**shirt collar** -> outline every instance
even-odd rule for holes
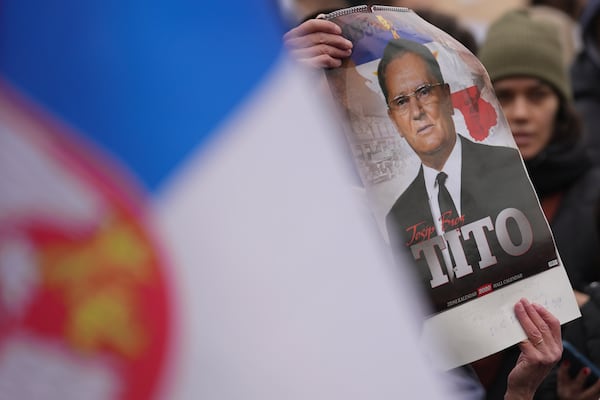
[[[434,194],[436,197],[438,192],[436,179],[439,172],[444,171],[448,176],[446,185],[457,207],[460,208],[460,185],[462,150],[460,143],[460,139],[458,135],[453,148],[445,164],[440,171],[431,168],[423,164],[424,176],[428,197],[430,200]]]

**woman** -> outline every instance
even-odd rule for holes
[[[589,328],[595,325],[600,326],[600,305],[590,300],[595,282],[600,280],[600,241],[595,224],[595,212],[600,196],[600,170],[592,166],[581,140],[581,125],[572,105],[572,96],[568,73],[563,59],[557,29],[542,21],[534,20],[527,10],[511,11],[492,24],[478,56],[486,68],[540,201],[553,232],[558,250],[572,285],[584,318],[566,326],[564,336],[566,340],[576,341],[576,346],[595,361],[600,364],[600,329],[590,333]],[[597,399],[600,395],[600,382],[585,391],[581,384],[586,371],[581,369],[579,379],[570,379],[564,365],[558,372],[558,393],[549,385],[549,395],[540,398],[583,399],[587,397]],[[481,370],[501,369],[507,354],[482,362]],[[493,387],[497,380],[492,376],[487,382]]]

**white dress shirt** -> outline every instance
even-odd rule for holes
[[[424,178],[430,208],[438,236],[444,233],[442,226],[441,216],[438,199],[438,195],[439,189],[437,181],[437,175],[441,172],[445,172],[448,176],[446,180],[445,185],[453,201],[459,216],[461,213],[461,204],[460,200],[461,186],[461,173],[462,151],[458,136],[456,141],[448,159],[440,171],[429,167],[423,164]],[[448,248],[442,250],[444,261],[447,267],[446,269],[451,282],[455,275],[452,269],[452,263]]]
[[[425,185],[427,191],[428,199],[434,222],[438,235],[443,234],[441,218],[438,200],[438,192],[439,190],[436,178],[439,172],[444,172],[449,176],[446,180],[445,185],[453,201],[459,215],[461,215],[461,204],[460,200],[461,186],[461,171],[462,151],[459,138],[458,137],[448,159],[443,167],[440,171],[434,169],[423,165]]]

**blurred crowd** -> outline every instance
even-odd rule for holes
[[[600,227],[600,0],[554,1],[531,0],[528,4],[512,7],[486,21],[483,32],[473,29],[473,21],[442,11],[431,1],[380,1],[373,4],[411,8],[425,20],[450,34],[478,57],[486,69],[553,234],[583,317],[562,326],[562,339],[569,342],[594,363],[600,365]],[[317,68],[335,68],[352,53],[351,45],[340,37],[341,33],[325,21],[315,19],[319,14],[366,3],[338,0],[313,5],[307,1],[296,3],[294,19],[283,39],[293,55],[304,64]],[[515,346],[464,367],[468,373],[473,373],[483,389],[483,398],[490,399],[508,398],[511,384],[524,353],[523,347]],[[559,361],[536,389],[534,399],[600,399],[600,381],[588,382],[592,372],[588,366],[572,372],[568,361]]]

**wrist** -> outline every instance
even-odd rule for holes
[[[512,389],[509,387],[506,392],[504,398],[504,400],[532,400],[535,393],[535,390],[532,391],[523,389],[519,390]]]
[[[533,394],[526,395],[524,394],[519,394],[509,393],[509,391],[508,390],[504,397],[504,400],[532,400],[533,398]]]

